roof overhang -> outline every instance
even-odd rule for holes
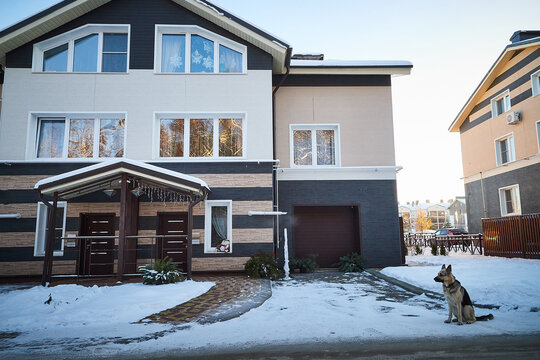
[[[34,188],[44,195],[50,195],[57,193],[62,199],[68,199],[91,193],[100,190],[112,188],[119,188],[121,177],[125,175],[139,182],[177,192],[197,196],[203,196],[210,191],[208,185],[198,178],[138,161],[126,159],[115,159],[43,179],[36,183]]]
[[[328,75],[409,75],[413,66],[412,62],[400,60],[395,61],[389,60],[291,60],[291,65],[290,74],[307,75],[307,74]]]
[[[526,40],[516,43],[508,45],[503,51],[489,70],[461,110],[448,129],[451,132],[459,132],[461,126],[468,116],[481,96],[487,91],[489,86],[497,76],[501,68],[511,59],[515,52],[528,47],[540,45],[540,38],[533,38],[535,39]]]
[[[0,32],[0,64],[5,65],[5,59],[6,53],[35,39],[58,27],[63,25],[107,3],[112,0],[65,0]],[[270,54],[273,58],[273,73],[282,73],[286,71],[285,65],[287,56],[287,51],[290,47],[287,43],[216,6],[205,0],[170,0],[210,21]]]

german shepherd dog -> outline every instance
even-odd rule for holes
[[[462,325],[464,321],[470,325],[476,321],[485,321],[493,319],[493,315],[492,314],[476,317],[472,303],[468,293],[455,278],[452,273],[452,269],[451,264],[447,267],[443,264],[438,274],[434,279],[437,282],[443,283],[443,289],[444,295],[448,303],[449,311],[448,319],[443,322],[447,323],[451,323],[453,314],[456,317],[458,325]]]

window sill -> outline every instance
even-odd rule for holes
[[[206,73],[203,72],[199,73],[170,73],[158,72],[154,71],[154,75],[176,75],[174,76],[183,75],[188,75],[186,76],[193,75],[197,75],[195,76],[202,75],[228,75],[247,75],[247,72],[235,73],[214,73],[210,72]]]
[[[497,168],[498,167],[508,166],[508,165],[516,162],[518,160],[511,160],[513,161],[509,161],[505,163],[499,164],[497,164]]]
[[[66,72],[59,72],[47,71],[49,72],[41,71],[32,71],[32,74],[67,74],[88,75],[128,75],[130,71],[126,72]]]
[[[53,256],[57,257],[61,257],[64,256],[64,252],[62,251],[54,251],[53,254]],[[39,254],[34,254],[34,257],[44,257],[45,255],[45,253],[37,253]]]
[[[228,255],[232,254],[232,251],[226,252],[222,252],[218,251],[214,248],[213,248],[209,250],[207,250],[205,249],[204,253],[207,254],[219,254]]]

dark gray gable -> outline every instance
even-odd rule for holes
[[[33,44],[87,24],[131,24],[130,61],[130,69],[154,69],[154,53],[155,24],[196,25],[242,44],[248,47],[248,70],[272,70],[272,59],[271,55],[234,35],[211,22],[195,14],[170,0],[112,0],[112,1],[8,53],[6,57],[6,67],[17,68],[31,68]]]

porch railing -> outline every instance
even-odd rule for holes
[[[119,236],[76,236],[60,238],[64,243],[64,252],[62,258],[55,258],[53,262],[53,277],[62,277],[69,276],[80,277],[103,276],[116,276],[118,269],[118,248]],[[124,275],[139,275],[138,270],[139,266],[151,264],[167,255],[172,258],[174,263],[180,268],[182,273],[186,274],[187,264],[187,256],[181,261],[182,256],[175,256],[179,253],[187,251],[187,235],[134,235],[125,237],[124,252]],[[164,247],[166,240],[168,245],[174,244],[175,249]]]
[[[430,247],[433,245],[439,246],[444,246],[447,252],[451,251],[458,252],[458,251],[469,252],[473,255],[477,253],[481,255],[483,252],[483,234],[451,235],[442,235],[436,236],[433,234],[407,234],[405,237],[405,242],[406,246],[411,247],[417,246],[424,247]]]

